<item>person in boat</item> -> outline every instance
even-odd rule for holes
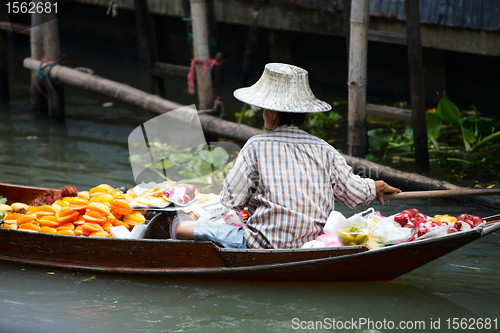
[[[272,132],[250,138],[240,152],[233,168],[224,181],[220,196],[221,204],[238,212],[247,206],[250,217],[240,228],[210,221],[185,221],[173,226],[171,232],[176,239],[210,240],[222,247],[245,248],[297,248],[321,235],[329,215],[334,209],[334,200],[338,201],[351,208],[369,204],[376,198],[384,205],[384,194],[402,192],[382,181],[376,181],[355,175],[341,154],[326,142],[298,128],[304,122],[306,113],[323,112],[332,110],[329,104],[316,98],[309,87],[308,72],[301,68],[287,64],[271,63],[266,65],[262,76],[254,85],[236,90],[233,95],[240,101],[263,109],[264,126]]]

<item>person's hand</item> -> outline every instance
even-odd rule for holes
[[[384,205],[384,194],[388,194],[399,193],[402,191],[400,189],[393,187],[389,185],[384,181],[380,180],[376,181],[375,180],[376,193],[376,197],[381,204],[382,208]]]

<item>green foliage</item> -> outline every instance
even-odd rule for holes
[[[244,123],[249,125],[253,125],[257,122],[257,118],[262,116],[261,112],[262,110],[261,108],[253,106],[249,106],[246,104],[244,104],[241,111],[240,112],[236,112],[235,115],[237,118],[237,123],[240,124]]]
[[[459,179],[469,170],[476,172],[484,170],[491,174],[500,176],[498,165],[500,158],[500,122],[495,119],[481,116],[473,104],[469,107],[473,110],[461,113],[456,105],[444,94],[434,112],[430,110],[426,117],[430,162],[442,165],[444,169],[450,171],[445,175],[450,179],[454,177]],[[389,153],[394,157],[398,156],[398,161],[407,162],[413,162],[414,158],[406,156],[414,156],[413,129],[411,124],[407,124],[404,130],[396,125],[386,125],[385,128],[372,129],[368,132],[369,146],[372,152],[378,152],[377,157],[382,154],[384,159]]]
[[[2,196],[0,196],[0,204],[6,204],[7,200],[7,198]]]
[[[341,115],[333,111],[327,113],[323,112],[313,113],[307,113],[306,115],[305,126],[311,134],[320,137],[325,138],[326,134],[325,129],[334,124],[341,119],[342,119]]]
[[[455,126],[460,129],[463,143],[466,151],[474,151],[484,146],[488,142],[498,137],[495,133],[495,131],[498,126],[498,121],[494,119],[486,117],[481,117],[475,106],[471,106],[475,113],[475,115],[469,116],[461,116],[458,108],[454,103],[450,101],[446,94],[444,94],[437,107],[435,115],[450,126]],[[477,147],[475,146],[481,142],[481,146]],[[483,138],[484,134],[488,137]]]
[[[176,146],[166,144],[155,143],[155,149],[157,156],[168,156],[168,159],[163,159],[161,165],[157,164],[151,164],[151,159],[149,154],[141,155],[133,155],[129,157],[131,161],[138,163],[142,162],[144,166],[153,169],[160,175],[167,179],[163,173],[165,171],[169,179],[185,183],[190,183],[199,185],[209,187],[213,190],[220,190],[223,180],[231,169],[234,163],[228,163],[231,157],[229,153],[224,148],[201,145],[193,149],[186,149],[179,152]]]

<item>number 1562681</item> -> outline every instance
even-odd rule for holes
[[[49,1],[44,2],[7,2],[6,7],[7,5],[7,13],[9,14],[28,13],[26,14],[41,13],[57,13],[57,2],[52,3]]]
[[[445,321],[447,322],[448,329],[471,329],[488,330],[492,329],[493,330],[498,330],[497,322],[497,318],[492,319],[490,318],[449,318]]]

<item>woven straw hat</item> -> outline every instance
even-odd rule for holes
[[[264,71],[260,79],[252,86],[235,90],[233,94],[235,98],[245,103],[265,109],[295,113],[308,113],[323,112],[331,110],[331,105],[316,98],[310,88],[308,78],[308,72],[302,68],[287,64],[279,63],[270,63],[265,66]]]

